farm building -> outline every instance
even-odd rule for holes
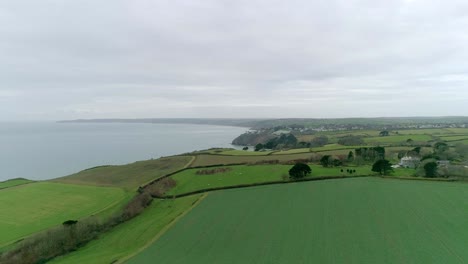
[[[399,164],[401,167],[408,168],[416,168],[420,163],[420,159],[416,157],[406,156],[402,158],[401,159]]]

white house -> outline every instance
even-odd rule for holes
[[[416,157],[406,156],[402,158],[401,159],[399,164],[401,167],[408,168],[416,168],[420,163],[420,159]]]

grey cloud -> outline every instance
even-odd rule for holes
[[[468,115],[465,105],[467,101],[468,65],[468,5],[463,1],[370,1],[306,1],[302,0],[284,1],[222,1],[216,0],[198,1],[164,0],[104,1],[8,0],[0,4],[0,119],[52,119],[118,117],[329,117],[354,116]]]

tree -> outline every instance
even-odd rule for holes
[[[246,151],[250,148],[246,146],[247,147],[243,147],[243,150]]]
[[[348,136],[344,136],[338,139],[338,144],[342,145],[351,146],[356,145],[360,145],[364,144],[364,141],[361,136],[347,135]]]
[[[296,163],[289,171],[290,178],[295,179],[299,179],[304,177],[311,173],[311,169],[307,164],[301,163]]]
[[[263,144],[259,143],[255,146],[255,151],[258,151],[264,148]]]
[[[332,160],[331,155],[325,155],[320,159],[320,163],[323,167],[327,167],[331,166],[332,162]]]
[[[378,134],[382,137],[385,136],[389,136],[389,132],[386,130],[382,131]]]
[[[329,139],[328,138],[327,136],[321,135],[322,136],[317,136],[312,139],[311,143],[311,147],[320,147],[325,145],[328,144]]]
[[[353,151],[349,151],[348,156],[347,158],[348,162],[352,162],[354,159],[354,155]]]
[[[373,172],[377,172],[381,175],[386,175],[390,172],[393,171],[393,167],[392,169],[391,164],[388,160],[382,159],[380,160],[378,160],[373,164],[372,169]]]
[[[432,161],[433,162],[429,162],[424,165],[425,177],[427,177],[432,178],[437,176],[437,166],[438,166],[436,162]]]
[[[444,142],[438,142],[434,144],[434,153],[439,154],[440,154],[448,150],[449,148],[449,146]]]

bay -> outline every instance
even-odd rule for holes
[[[247,128],[239,127],[204,125],[180,124],[111,123],[66,123],[44,122],[31,122],[29,123],[0,123],[0,181],[20,177],[35,180],[44,180],[67,175],[88,168],[101,165],[114,165],[130,163],[136,161],[190,152],[215,147],[234,147],[230,144],[233,139],[247,130]]]

